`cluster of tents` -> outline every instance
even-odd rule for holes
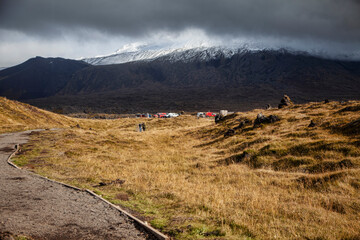
[[[139,118],[172,118],[180,116],[180,114],[171,112],[169,113],[160,113],[152,114],[148,113],[136,114],[136,117]],[[199,118],[214,117],[219,113],[211,112],[199,112],[195,115]]]
[[[213,112],[198,112],[197,115],[198,118],[203,117],[201,118],[210,117],[215,117],[217,114]]]
[[[180,114],[176,113],[161,113],[151,114],[148,113],[144,114],[136,114],[136,117],[139,118],[171,118],[180,116]]]

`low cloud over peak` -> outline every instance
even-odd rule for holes
[[[106,39],[114,38],[123,39],[116,48],[132,41],[145,41],[154,39],[160,34],[166,36],[174,36],[193,29],[200,31],[207,37],[204,41],[212,41],[226,43],[256,40],[259,45],[271,46],[273,44],[285,47],[297,48],[301,50],[322,51],[332,54],[358,54],[360,43],[360,2],[356,0],[295,0],[291,1],[275,0],[184,0],[180,1],[170,0],[125,0],[121,1],[113,0],[79,0],[75,1],[67,0],[58,1],[40,0],[33,1],[19,0],[5,0],[0,3],[0,31],[8,31],[18,33],[33,39],[37,38],[43,41],[62,41],[70,39],[81,41],[85,44],[89,41],[99,41],[99,44],[105,44],[99,35],[106,36]],[[6,42],[6,36],[2,36],[1,40]]]

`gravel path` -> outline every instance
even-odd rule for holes
[[[14,146],[18,143],[22,144],[27,142],[30,131],[25,132],[0,135],[0,233],[9,232],[15,235],[22,235],[29,236],[35,239],[137,239],[153,239],[145,233],[129,218],[107,204],[85,192],[74,190],[46,180],[26,171],[13,168],[6,161],[8,157],[14,150]]]

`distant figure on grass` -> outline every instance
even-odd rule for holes
[[[143,132],[144,131],[146,131],[146,127],[145,123],[140,124],[142,125]]]
[[[139,122],[138,127],[139,132],[146,131],[146,127],[145,123],[140,123]]]

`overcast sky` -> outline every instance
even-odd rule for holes
[[[221,45],[230,46],[246,44],[255,48],[290,48],[294,50],[308,51],[332,57],[345,56],[360,59],[360,0],[0,0],[0,67],[6,67],[18,64],[34,56],[57,56],[69,58],[87,57],[112,53],[126,44],[138,43],[169,47]]]

